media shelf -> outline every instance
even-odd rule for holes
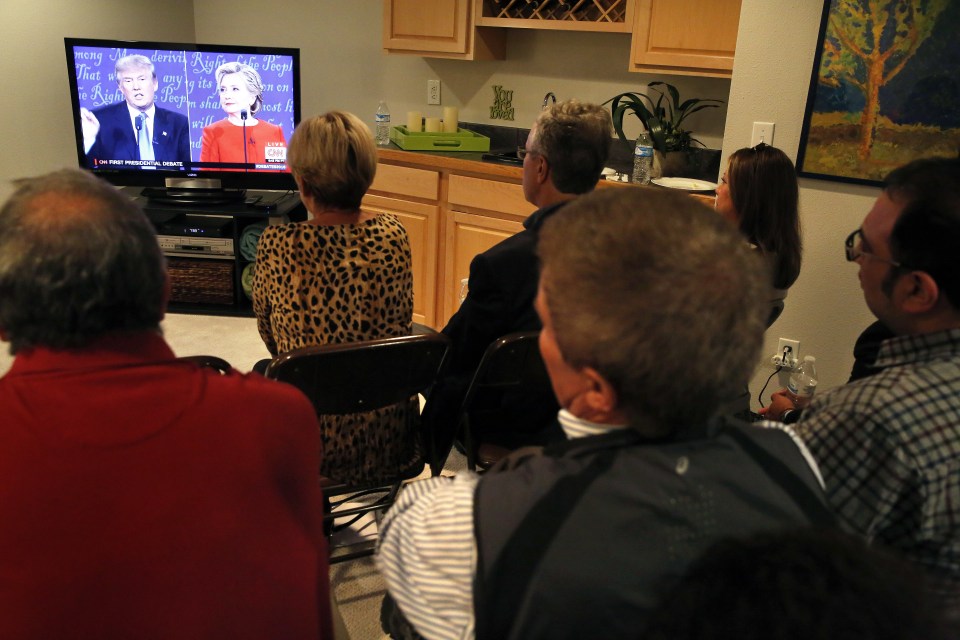
[[[252,303],[243,286],[244,271],[249,272],[255,260],[255,239],[265,226],[306,219],[306,213],[296,192],[249,192],[242,202],[209,205],[160,202],[149,199],[132,190],[131,194],[142,207],[156,228],[160,245],[167,260],[172,289],[169,310],[174,312],[213,315],[253,316]]]

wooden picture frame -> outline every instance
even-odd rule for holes
[[[799,176],[878,186],[889,171],[916,158],[934,156],[957,156],[960,151],[960,38],[960,3],[949,0],[825,0],[797,158]]]

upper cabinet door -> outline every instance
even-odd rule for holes
[[[503,32],[498,29],[478,29],[473,26],[473,6],[471,0],[384,0],[383,48],[392,53],[410,53],[428,57],[445,57],[471,60],[492,59],[503,59],[505,49]]]
[[[384,5],[384,47],[390,49],[421,50],[454,53],[467,53],[467,32],[470,0],[385,0]]]
[[[731,77],[738,30],[741,0],[637,0],[632,46],[630,70],[635,71],[723,77]]]

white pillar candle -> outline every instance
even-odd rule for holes
[[[425,132],[441,132],[441,119],[438,117],[425,117]]]
[[[447,133],[458,133],[458,108],[454,106],[448,106],[443,108],[443,131]]]
[[[407,123],[406,127],[409,132],[420,132],[423,130],[422,113],[419,111],[407,111]]]

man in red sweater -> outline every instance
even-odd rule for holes
[[[326,541],[322,529],[322,498],[316,478],[320,448],[317,422],[309,401],[290,386],[235,372],[224,375],[177,360],[158,330],[169,289],[164,263],[152,226],[139,208],[117,190],[80,171],[66,170],[22,182],[0,212],[0,335],[15,357],[10,371],[0,379],[0,614],[0,638],[331,638]]]

